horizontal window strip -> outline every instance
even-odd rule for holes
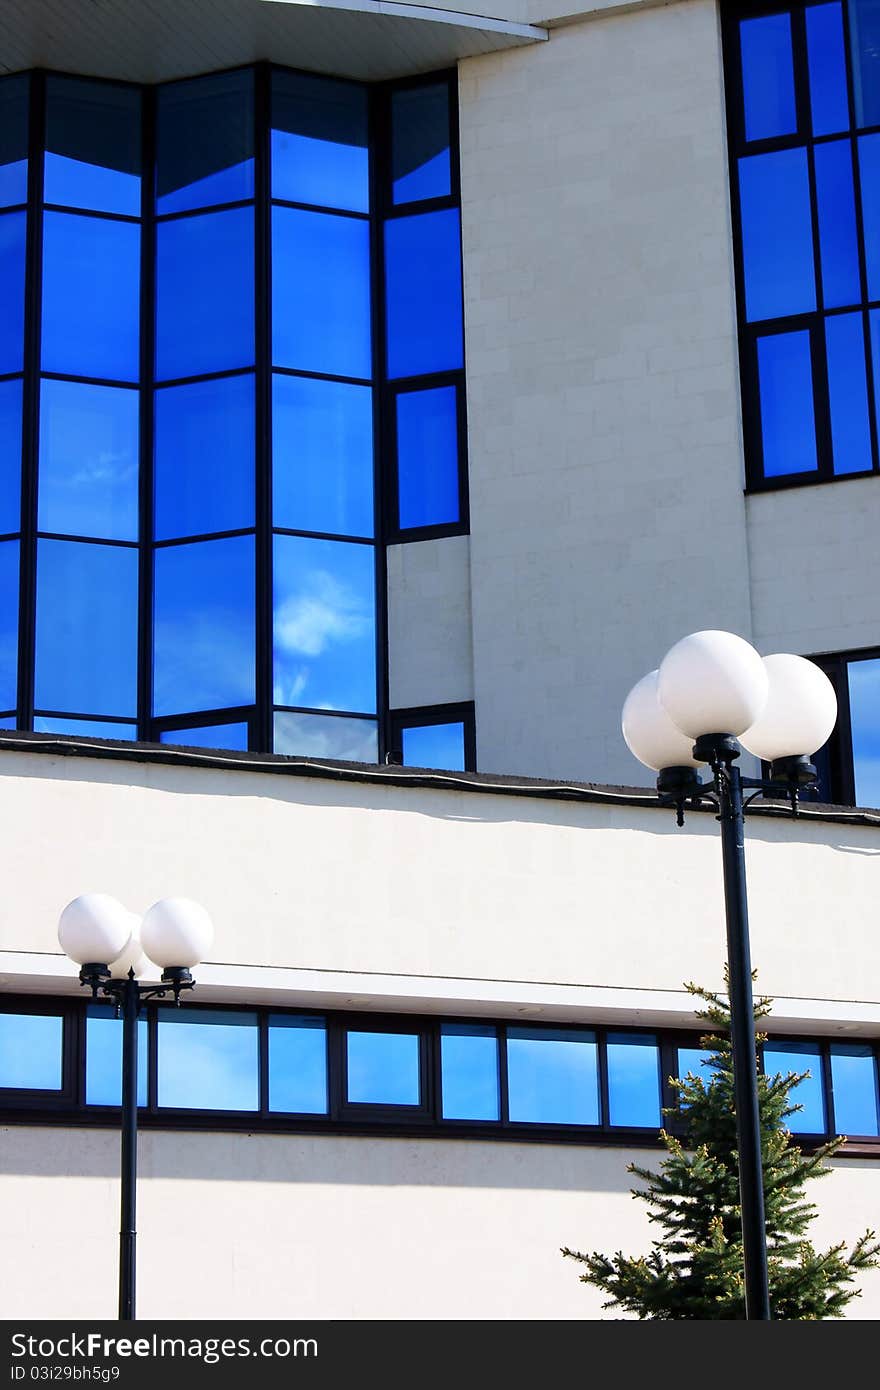
[[[713,1085],[714,1071],[698,1032],[484,1020],[194,1004],[180,1009],[154,1003],[143,1008],[139,1037],[139,1105],[145,1122],[164,1128],[231,1129],[246,1127],[282,1132],[364,1132],[630,1144],[657,1144],[663,1109],[675,1103],[673,1079],[688,1076]],[[121,1099],[121,1024],[108,1002],[0,996],[0,1110],[7,1121],[105,1125]],[[841,1131],[858,1143],[860,1152],[880,1151],[877,1041],[858,1039],[772,1037],[762,1051],[767,1076],[798,1074],[788,1126],[798,1143],[816,1143]]]

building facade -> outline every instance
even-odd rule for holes
[[[97,1316],[113,1307],[119,1026],[83,1002],[54,936],[60,908],[82,891],[111,891],[135,912],[172,893],[196,897],[215,917],[216,949],[184,1014],[152,1008],[143,1022],[142,1316],[597,1317],[601,1310],[557,1248],[648,1248],[651,1230],[628,1194],[627,1159],[653,1149],[670,1076],[694,1061],[699,1031],[684,980],[718,986],[724,956],[720,868],[712,818],[695,814],[677,831],[618,732],[625,692],[684,632],[714,627],[817,660],[835,682],[842,716],[820,763],[825,803],[793,822],[770,812],[749,818],[754,963],[776,1004],[764,1066],[810,1070],[794,1129],[851,1136],[823,1193],[816,1239],[854,1238],[877,1212],[879,965],[875,943],[880,787],[880,604],[877,599],[880,165],[880,23],[869,0],[802,5],[604,4],[557,15],[536,0],[507,0],[501,17],[362,2],[355,7],[238,0],[92,6],[40,0],[11,10],[0,88],[0,396],[6,485],[0,505],[0,754],[7,892],[0,914],[4,1201],[22,1272],[8,1316]],[[185,1196],[192,1221],[170,1268],[161,1212]],[[867,1276],[857,1316],[877,1316],[880,1284]],[[99,1213],[85,1234],[75,1219],[86,1201]]]

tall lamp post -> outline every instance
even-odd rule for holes
[[[186,898],[162,899],[151,907],[141,923],[115,899],[105,894],[85,894],[68,903],[59,920],[58,935],[63,951],[80,967],[79,978],[91,991],[94,1000],[102,996],[114,1002],[123,1022],[122,1065],[121,1206],[119,1261],[119,1320],[135,1320],[136,1245],[138,1015],[145,1000],[172,995],[179,1006],[181,992],[195,987],[191,972],[213,943],[213,926],[205,908]],[[147,957],[162,970],[161,983],[141,984],[137,978],[148,966]]]
[[[836,696],[829,680],[813,663],[792,654],[776,654],[762,658],[748,642],[726,631],[701,631],[684,638],[672,647],[658,668],[636,684],[625,701],[622,718],[623,736],[633,754],[656,773],[660,803],[676,807],[679,826],[683,823],[685,806],[714,805],[720,820],[727,933],[732,1056],[737,1133],[746,1319],[771,1319],[770,1308],[744,846],[744,809],[758,796],[787,799],[796,816],[801,793],[814,787],[818,777],[810,758],[828,739],[837,717]],[[737,740],[747,751],[770,763],[769,779],[743,777],[734,762],[741,755]],[[702,783],[696,770],[706,763],[713,780]],[[752,793],[744,802],[743,789]]]

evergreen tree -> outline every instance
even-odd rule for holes
[[[586,1266],[580,1281],[600,1288],[609,1298],[602,1306],[636,1314],[641,1319],[743,1319],[744,1311],[742,1253],[729,1003],[724,997],[689,983],[685,987],[707,1005],[696,1013],[717,1031],[700,1039],[700,1046],[712,1055],[701,1069],[709,1075],[672,1080],[677,1101],[663,1113],[679,1122],[683,1138],[661,1131],[666,1154],[657,1173],[634,1164],[628,1167],[647,1187],[633,1189],[633,1196],[652,1207],[649,1218],[663,1230],[648,1256],[587,1254],[564,1248],[562,1253]],[[776,1320],[814,1320],[841,1317],[845,1306],[861,1292],[854,1285],[856,1272],[880,1265],[880,1248],[873,1231],[866,1231],[847,1254],[844,1241],[819,1253],[805,1235],[817,1207],[803,1196],[806,1183],[831,1171],[825,1162],[845,1141],[840,1136],[807,1155],[793,1141],[784,1121],[802,1107],[792,1101],[791,1091],[809,1072],[758,1078],[771,1310]],[[773,1002],[764,996],[755,1000],[755,1021],[768,1016]]]

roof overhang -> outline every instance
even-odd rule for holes
[[[459,59],[546,40],[550,36],[545,28],[447,9],[374,0],[149,0],[27,0],[22,4],[1,0],[3,37],[0,71],[11,72],[37,67],[149,83],[229,68],[267,59],[286,66],[370,81],[388,79],[454,66]]]

